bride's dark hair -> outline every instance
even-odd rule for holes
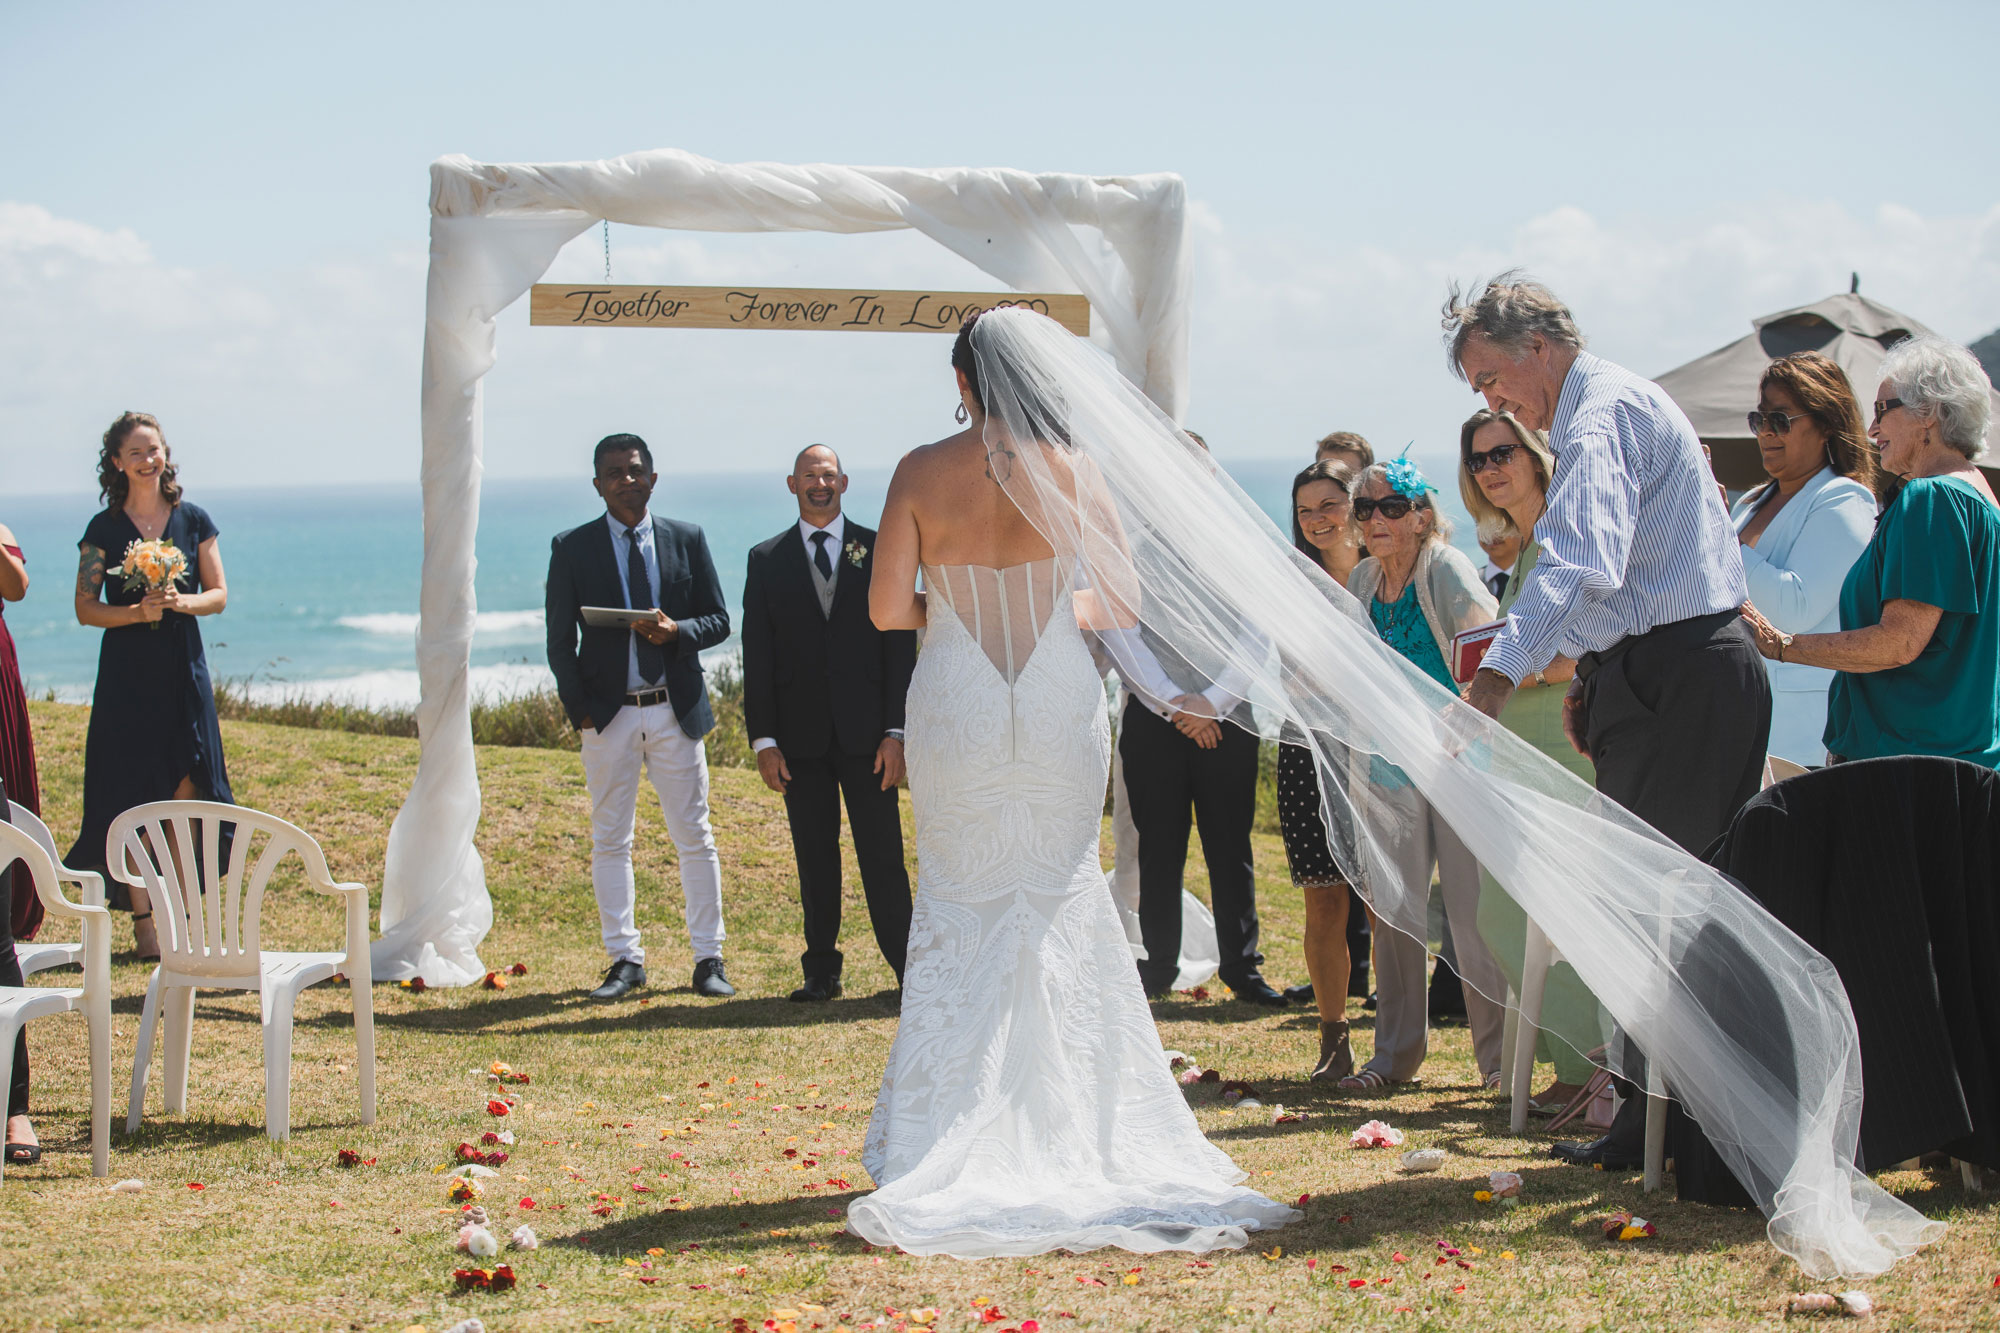
[[[1033,434],[1044,441],[1071,450],[1074,446],[1067,426],[1068,408],[1059,391],[1050,384],[1048,397],[1037,395],[1023,377],[1017,375],[1018,384],[1013,395]],[[982,413],[990,411],[981,383],[977,355],[973,346],[973,331],[979,320],[994,311],[975,311],[965,319],[955,339],[951,355],[951,366],[965,376],[968,392]]]

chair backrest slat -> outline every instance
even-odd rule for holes
[[[298,852],[306,880],[325,892],[333,887],[323,853],[311,837],[283,820],[251,809],[208,802],[162,802],[129,810],[115,820],[107,837],[107,863],[116,879],[147,888],[161,922],[162,949],[176,969],[197,974],[240,976],[257,971],[261,946],[260,920],[263,900],[276,871],[291,853]],[[225,851],[221,830],[225,823],[235,829]]]

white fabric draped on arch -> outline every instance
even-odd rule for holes
[[[374,967],[378,979],[422,977],[431,985],[471,985],[485,972],[477,951],[492,922],[482,863],[473,843],[481,803],[470,729],[469,654],[475,617],[474,548],[482,471],[480,381],[496,360],[496,317],[543,275],[563,245],[601,220],[681,230],[867,232],[915,228],[1016,290],[1076,291],[1092,303],[1093,338],[1163,411],[1177,419],[1185,409],[1190,280],[1183,181],[1175,175],[1098,177],[973,168],[927,169],[719,163],[679,150],[656,150],[598,162],[528,165],[481,164],[457,154],[432,163],[432,225],[422,383],[422,471],[425,535],[418,649],[422,754],[416,781],[390,832]]]

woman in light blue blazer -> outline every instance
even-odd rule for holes
[[[1770,481],[1745,494],[1733,511],[1752,603],[1779,630],[1792,634],[1833,632],[1839,629],[1838,599],[1848,571],[1870,542],[1879,508],[1876,490],[1877,466],[1851,386],[1838,364],[1815,352],[1801,352],[1773,361],[1761,379],[1758,408],[1748,415]],[[1811,768],[1825,764],[1824,734],[1831,670],[1801,664],[1767,661],[1774,703],[1768,752]]]

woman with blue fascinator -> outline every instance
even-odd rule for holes
[[[1459,692],[1448,665],[1452,637],[1496,618],[1497,603],[1470,560],[1449,544],[1450,526],[1431,501],[1435,489],[1407,457],[1365,468],[1354,487],[1352,508],[1370,553],[1351,574],[1348,589],[1366,609],[1379,637],[1449,693]],[[1493,1088],[1500,1077],[1505,979],[1476,927],[1480,868],[1461,840],[1400,771],[1377,756],[1370,756],[1351,787],[1355,798],[1390,809],[1401,838],[1388,854],[1412,894],[1425,894],[1435,868],[1456,947],[1475,1052],[1483,1082]],[[1427,1053],[1429,968],[1427,942],[1385,927],[1375,935],[1378,1007],[1373,1055],[1364,1067],[1338,1084],[1359,1091],[1414,1081]]]

